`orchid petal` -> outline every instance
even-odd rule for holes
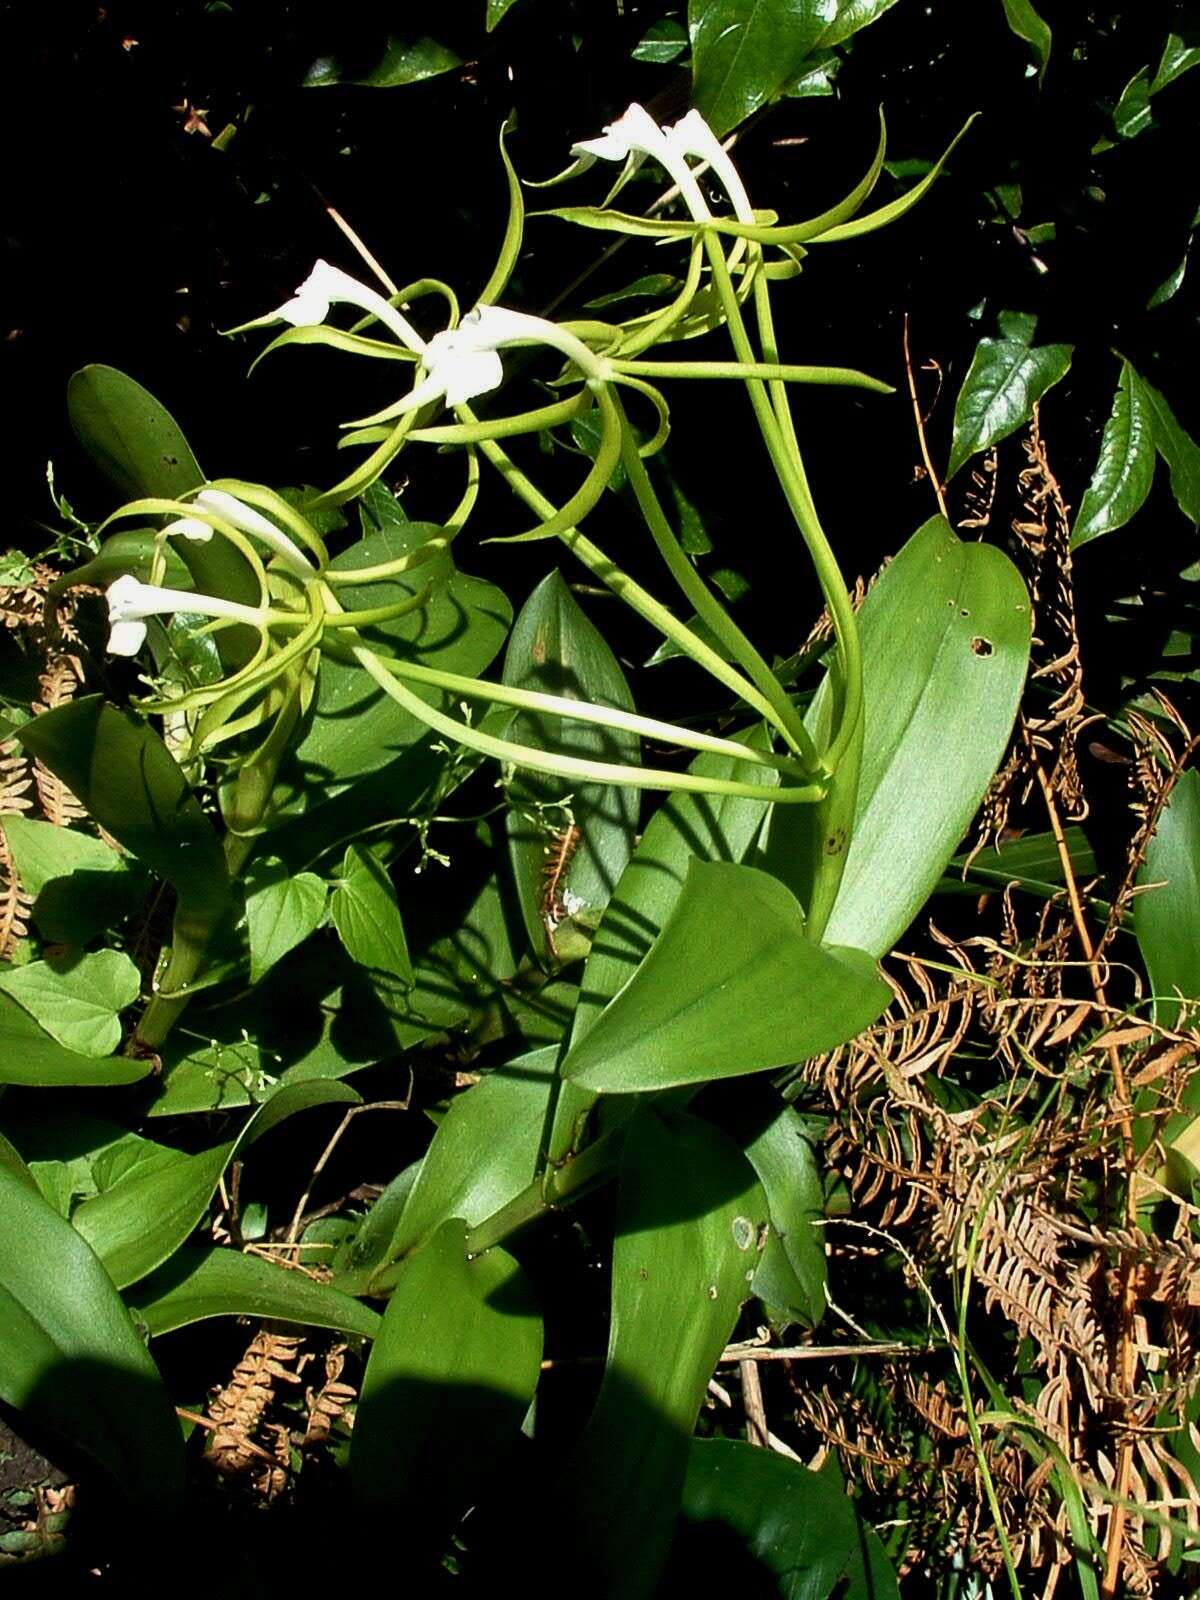
[[[214,532],[210,526],[196,518],[184,517],[171,522],[163,531],[163,537],[181,537],[197,543],[205,543],[211,540]]]

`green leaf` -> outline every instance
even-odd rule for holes
[[[1138,880],[1140,890],[1133,905],[1135,934],[1150,978],[1156,1022],[1170,1029],[1179,1021],[1182,1000],[1200,1000],[1200,770],[1192,769],[1182,775],[1171,794],[1148,846]]]
[[[688,24],[693,54],[693,102],[720,138],[773,98],[799,73],[800,67],[837,19],[836,0],[688,0]]]
[[[1012,339],[982,339],[978,345],[956,403],[953,424],[953,441],[947,477],[952,477],[970,457],[993,446],[1028,421],[1034,406],[1054,384],[1060,381],[1070,368],[1073,346],[1063,344],[1032,347]]]
[[[897,0],[838,0],[837,13],[817,42],[822,49],[828,49],[842,43],[854,34],[873,23],[895,4]]]
[[[450,1218],[457,1217],[473,1228],[525,1190],[536,1177],[558,1048],[548,1047],[530,1053],[495,1069],[453,1101],[439,1125],[383,1259],[391,1260],[421,1244]]]
[[[1159,453],[1168,464],[1172,492],[1181,511],[1195,524],[1200,524],[1200,447],[1180,425],[1164,396],[1145,379],[1140,378],[1141,392],[1154,418],[1154,440]]]
[[[1044,79],[1051,53],[1052,41],[1051,29],[1039,14],[1030,0],[1001,0],[1010,31],[1030,45],[1037,62],[1039,81]]]
[[[427,738],[428,729],[384,694],[357,664],[345,664],[326,656],[322,658],[314,713],[308,728],[280,776],[291,793],[278,802],[278,814],[313,808],[341,793],[351,783],[381,769]],[[457,571],[447,552],[395,580],[339,585],[338,599],[348,609],[391,605],[413,597],[431,583],[435,586],[426,605],[390,622],[361,630],[367,644],[432,668],[476,677],[491,663],[504,641],[513,614],[507,600],[495,586]],[[403,557],[444,532],[438,525],[408,522],[394,496],[377,483],[364,494],[360,506],[365,538],[332,560],[331,569],[355,570]],[[437,691],[413,689],[436,704]]]
[[[518,774],[508,785],[510,804],[506,820],[510,856],[518,897],[532,949],[544,959],[571,955],[570,927],[561,927],[548,898],[551,888],[568,923],[594,928],[631,854],[638,816],[638,793],[632,788],[582,784],[534,774]],[[506,653],[503,678],[508,685],[633,711],[634,700],[610,646],[578,605],[556,569],[538,585],[516,619]],[[589,759],[635,765],[640,762],[640,742],[636,735],[523,711],[510,722],[506,736],[522,744]],[[565,869],[548,879],[561,852],[564,829],[577,828],[577,842]]]
[[[682,1522],[666,1578],[671,1592],[769,1592],[783,1600],[827,1600],[836,1592],[841,1600],[900,1600],[896,1578],[881,1543],[836,1480],[773,1452],[737,1440],[715,1438],[691,1440],[682,1499]]]
[[[657,273],[642,276],[620,289],[605,293],[585,302],[585,309],[601,309],[637,298],[661,298],[677,290],[681,284],[681,279],[669,274]]]
[[[250,951],[250,980],[257,984],[269,969],[314,932],[324,917],[326,902],[326,884],[315,874],[303,872],[295,875],[276,877],[248,895],[246,902],[246,917]],[[259,861],[254,864],[258,876],[272,874],[270,863]],[[282,871],[282,863],[276,863],[276,869]]]
[[[43,938],[56,943],[83,944],[134,912],[146,895],[146,877],[104,841],[76,830],[18,816],[7,816],[1,823],[23,889],[34,897],[33,917]]]
[[[356,1091],[341,1083],[318,1080],[285,1086],[254,1114],[237,1139],[192,1155],[155,1145],[95,1198],[84,1201],[72,1215],[72,1224],[91,1246],[119,1289],[135,1283],[169,1259],[201,1221],[228,1163],[286,1117],[312,1106],[334,1102],[360,1103]]]
[[[491,33],[517,0],[487,0],[486,31]]]
[[[172,1509],[182,1492],[183,1456],[181,1436],[168,1392],[105,1271],[79,1234],[5,1163],[0,1165],[0,1345],[0,1399],[98,1461],[129,1500],[146,1508]]]
[[[74,373],[68,384],[67,398],[70,420],[84,448],[125,499],[148,498],[174,499],[206,482],[182,431],[161,404],[133,379],[118,370],[104,365],[89,365]]]
[[[1097,464],[1080,506],[1070,540],[1072,549],[1125,525],[1143,505],[1151,489],[1155,463],[1154,417],[1138,375],[1127,360],[1123,362],[1110,418],[1103,431]]]
[[[337,57],[321,57],[314,61],[303,79],[303,87],[322,87],[334,85],[352,85],[379,88],[389,88],[418,82],[446,72],[462,65],[461,57],[428,36],[411,37],[388,35],[380,57],[369,70],[358,76],[349,75],[355,70]]]
[[[594,1024],[606,1006],[634,974],[677,904],[692,860],[738,863],[745,859],[766,820],[768,805],[742,797],[673,794],[653,815],[606,909],[585,966],[572,1032],[572,1044],[578,1043]],[[730,757],[699,755],[687,770],[722,780],[738,776],[763,784],[766,791],[778,781],[772,769],[735,762]],[[758,749],[764,745],[761,727],[744,740]]]
[[[330,1286],[256,1256],[229,1249],[185,1246],[176,1251],[171,1260],[126,1295],[151,1338],[217,1316],[245,1316],[255,1320],[276,1319],[313,1327],[322,1327],[373,1339],[382,1320],[379,1314]]]
[[[1053,894],[1064,878],[1059,849],[1052,833],[1045,832],[1005,841],[1002,845],[956,856],[948,863],[947,874],[938,884],[936,892],[978,895],[980,882],[1006,886],[1011,883],[1036,893]],[[1075,878],[1080,881],[1094,876],[1097,870],[1096,859],[1082,827],[1071,825],[1062,830]]]
[[[752,1283],[753,1291],[769,1308],[801,1321],[810,1328],[821,1322],[825,1309],[826,1266],[823,1187],[814,1151],[798,1112],[786,1104],[745,1146],[745,1155],[755,1170],[766,1197],[770,1219],[770,1231]]]
[[[363,966],[392,974],[408,984],[413,984],[414,976],[396,894],[386,871],[364,846],[352,845],[347,850],[330,901],[330,914],[343,944],[351,958]]]
[[[631,53],[632,59],[653,64],[667,64],[677,59],[688,46],[688,32],[681,22],[672,18],[665,18],[651,25]]]
[[[1032,612],[1022,579],[1008,558],[991,546],[960,541],[943,519],[935,517],[918,530],[880,577],[865,600],[859,616],[864,658],[865,736],[860,786],[844,878],[824,937],[881,956],[890,950],[924,905],[968,827],[1008,744],[1027,669]],[[812,712],[815,720],[826,698],[824,685]],[[777,824],[787,821],[778,810],[772,821],[772,843]]]
[[[145,723],[108,705],[100,695],[86,696],[33,718],[16,733],[21,743],[65,782],[95,820],[127,850],[176,889],[180,913],[209,929],[230,905],[230,893],[223,852],[211,824],[191,792],[183,773],[161,740]]]
[[[872,958],[862,951],[817,944],[805,936],[802,908],[784,884],[752,867],[693,861],[673,912],[637,972],[577,1045],[573,1044],[562,1064],[563,1076],[601,1093],[635,1092],[746,1074],[805,1060],[855,1036],[879,1016],[891,995]]]
[[[514,1446],[540,1374],[542,1326],[528,1282],[516,1260],[497,1247],[470,1261],[465,1250],[466,1229],[461,1220],[451,1219],[405,1264],[383,1318],[366,1368],[350,1451],[351,1482],[358,1499],[374,1511],[404,1514],[407,1556],[431,1545],[430,1555],[440,1555],[439,1538],[502,1470],[506,1454]]]
[[[145,1079],[152,1069],[154,1063],[122,1057],[96,1058],[67,1048],[40,1028],[23,1008],[6,995],[0,994],[0,1082],[29,1087],[100,1087],[125,1085]]]
[[[111,1055],[121,1041],[120,1011],[136,1002],[140,988],[139,972],[128,956],[113,949],[89,954],[30,962],[23,966],[0,968],[0,989],[20,1004],[51,1037],[68,1049],[84,1056],[99,1057]]]
[[[612,1310],[605,1372],[596,1406],[573,1455],[555,1463],[563,1504],[552,1507],[565,1549],[587,1550],[590,1591],[612,1600],[636,1600],[652,1594],[671,1539],[687,1466],[689,1442],[710,1379],[748,1292],[767,1206],[751,1167],[730,1140],[711,1125],[687,1116],[668,1122],[647,1111],[635,1118],[626,1140],[620,1173],[612,1271]]]
[[[1179,34],[1169,34],[1165,43],[1163,53],[1148,92],[1153,95],[1200,64],[1200,45],[1187,45]]]

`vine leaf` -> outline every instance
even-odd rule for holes
[[[1073,346],[1060,344],[1032,347],[1016,339],[981,339],[956,404],[953,422],[953,439],[947,478],[953,477],[969,458],[1012,434],[1030,418],[1033,408],[1050,388],[1061,380],[1070,368]]]
[[[1143,505],[1152,487],[1155,464],[1154,416],[1140,378],[1129,362],[1124,360],[1110,416],[1103,431],[1097,464],[1080,507],[1070,541],[1072,549],[1125,525]]]

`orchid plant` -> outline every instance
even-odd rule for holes
[[[375,446],[361,465],[305,508],[260,485],[220,480],[179,501],[139,499],[122,506],[108,522],[164,517],[147,583],[123,575],[108,590],[112,654],[137,654],[149,619],[178,611],[210,619],[208,630],[250,630],[236,667],[217,681],[148,700],[143,709],[186,719],[185,762],[231,748],[259,773],[250,810],[235,804],[230,826],[250,839],[269,805],[269,774],[310,704],[322,651],[355,661],[391,700],[438,735],[507,766],[583,783],[761,798],[763,790],[747,776],[725,777],[587,760],[498,737],[430,701],[430,689],[461,705],[484,703],[605,727],[775,772],[771,803],[815,807],[822,839],[807,915],[809,933],[821,937],[843,870],[858,785],[863,708],[861,647],[848,589],[812,502],[788,397],[791,383],[845,385],[887,394],[889,386],[857,371],[781,361],[771,314],[771,285],[798,272],[802,242],[853,237],[888,222],[921,197],[937,168],[899,203],[856,217],[881,168],[883,145],[863,182],[839,205],[807,223],[783,227],[754,209],[732,160],[697,111],[666,129],[635,104],[597,138],[578,142],[564,180],[601,161],[624,163],[610,201],[643,162],[656,161],[673,182],[688,219],[650,221],[604,207],[574,207],[546,213],[586,227],[659,238],[683,235],[690,245],[687,279],[667,307],[619,323],[554,321],[498,305],[521,249],[525,207],[502,141],[513,204],[502,254],[477,306],[460,319],[451,286],[429,280],[401,291],[377,268],[384,294],[322,260],[284,305],[231,331],[287,325],[267,350],[317,340],[363,357],[415,363],[415,382],[391,405],[347,424],[346,444]],[[538,519],[518,540],[558,539],[587,570],[773,730],[767,749],[608,707],[449,673],[372,648],[362,631],[424,605],[428,587],[395,604],[346,610],[338,589],[387,582],[427,567],[469,528],[483,458]],[[668,438],[670,412],[662,383],[739,379],[745,387],[775,476],[819,580],[836,636],[832,715],[821,733],[811,732],[791,695],[688,557],[644,465]],[[408,448],[423,444],[461,449],[468,466],[466,492],[439,530],[417,549],[367,570],[333,568],[315,514],[360,496]],[[650,538],[700,627],[691,625],[634,579],[582,530],[620,464],[625,469]],[[509,454],[504,441],[546,431],[595,410],[600,424],[595,459],[575,494],[554,506]],[[543,348],[566,362],[557,384],[571,392],[551,405],[481,419],[471,404],[505,387],[504,351]],[[217,537],[234,551],[239,592],[249,585],[257,601],[162,586],[166,547],[172,539],[197,543]],[[721,329],[732,342],[732,360],[647,359],[646,352]],[[431,295],[446,306],[449,324],[424,339],[405,312]],[[649,440],[640,439],[628,416],[625,395],[650,401],[658,424]],[[697,180],[705,169],[721,184],[732,217],[714,215]],[[330,325],[337,304],[364,314],[350,331]]]

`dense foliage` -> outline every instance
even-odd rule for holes
[[[459,6],[114,4],[4,7],[14,176],[8,210],[11,548],[0,560],[0,1559],[50,1583],[142,1584],[177,1562],[238,1595],[337,1580],[367,1550],[417,1594],[554,1581],[600,1597],[720,1590],[793,1596],[1190,1594],[1199,1545],[1200,799],[1194,756],[1200,447],[1191,284],[1197,37],[1183,8],[893,0],[478,0]]]

